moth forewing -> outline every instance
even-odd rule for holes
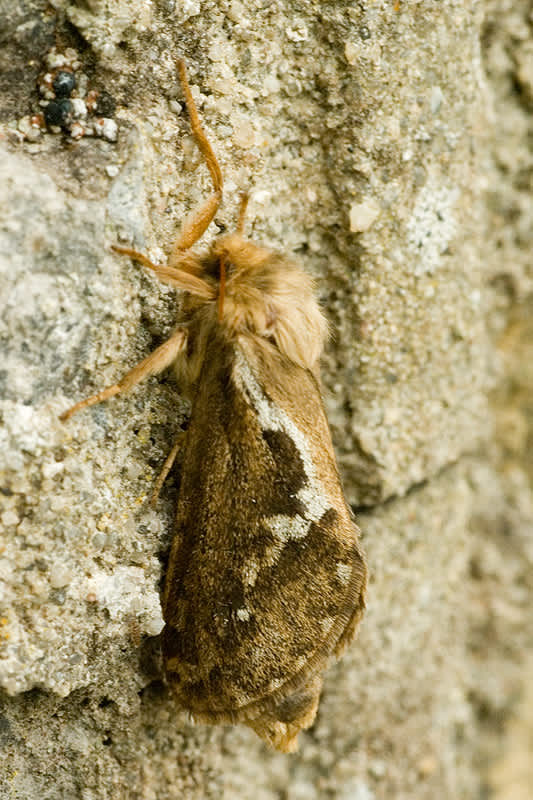
[[[284,752],[296,750],[298,733],[312,724],[316,714],[325,669],[330,658],[338,656],[354,635],[365,607],[366,569],[357,529],[343,495],[320,391],[318,364],[328,326],[315,298],[312,281],[298,265],[242,237],[246,198],[242,199],[237,233],[218,238],[203,258],[190,250],[212,221],[222,197],[222,174],[199,120],[182,61],[178,65],[193,132],[213,179],[213,193],[184,225],[173,247],[168,265],[159,266],[130,248],[113,248],[140,262],[164,282],[187,292],[178,326],[171,338],[127,374],[120,382],[73,406],[61,416],[65,420],[81,409],[128,390],[145,377],[173,365],[182,384],[188,384],[193,402],[188,430],[173,446],[156,487],[156,495],[180,445],[183,457],[175,530],[162,597],[164,624],[162,648],[168,682],[180,706],[204,723],[246,723],[271,745]]]
[[[244,722],[276,748],[286,752],[295,749],[297,732],[313,723],[325,666],[353,636],[364,607],[365,563],[357,542],[357,531],[342,495],[317,379],[311,371],[294,363],[269,342],[243,334],[231,338],[222,334],[211,341],[194,401],[183,462],[175,539],[170,556],[163,598],[164,617],[163,650],[169,677],[180,702],[199,720],[210,722]]]

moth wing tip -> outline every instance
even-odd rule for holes
[[[256,734],[272,748],[283,753],[294,753],[298,751],[298,735],[303,728],[298,724],[289,724],[277,722],[273,727],[270,719],[265,720],[260,718],[253,721],[248,721],[246,724],[253,729]]]

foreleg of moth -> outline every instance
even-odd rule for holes
[[[239,211],[237,227],[237,233],[242,236],[244,233],[244,228],[245,218],[249,200],[249,196],[248,192],[242,192],[240,200]]]
[[[221,170],[217,159],[202,127],[191,91],[187,76],[185,62],[179,59],[177,65],[191,125],[192,132],[198,147],[204,158],[212,179],[214,192],[183,225],[182,229],[173,247],[169,260],[169,266],[176,266],[182,258],[184,252],[193,246],[203,234],[213,219],[222,199],[223,181]]]
[[[188,335],[184,329],[177,329],[171,337],[125,375],[120,382],[103,390],[96,394],[79,402],[60,415],[60,420],[67,421],[72,415],[85,408],[102,402],[114,396],[128,391],[146,377],[160,373],[171,364],[185,347]]]
[[[177,436],[173,446],[165,461],[154,487],[150,500],[150,505],[155,505],[160,493],[162,487],[173,465],[179,450],[182,445],[186,432],[181,430],[177,435]]]
[[[133,249],[111,244],[111,249],[118,253],[126,255],[154,272],[157,278],[163,282],[175,288],[189,292],[205,300],[212,300],[215,296],[215,291],[206,281],[188,272],[179,269],[175,266],[159,265],[155,264],[143,254]]]
[[[172,266],[179,264],[182,254],[193,246],[201,237],[213,219],[220,204],[222,196],[221,192],[211,195],[183,224],[182,229],[178,237],[173,246],[169,259],[169,265]]]

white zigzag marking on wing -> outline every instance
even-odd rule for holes
[[[237,350],[234,373],[235,384],[248,398],[257,415],[260,426],[264,430],[282,431],[293,441],[303,463],[307,482],[295,495],[305,509],[305,516],[298,514],[294,516],[276,515],[265,519],[266,524],[280,542],[281,547],[275,548],[278,553],[272,554],[275,558],[284,544],[291,540],[304,538],[309,531],[311,524],[318,522],[331,505],[323,486],[317,476],[310,449],[305,437],[286,412],[266,397],[240,350]],[[257,574],[253,574],[253,583]]]

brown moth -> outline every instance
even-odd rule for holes
[[[135,250],[113,247],[152,270],[161,281],[186,292],[179,324],[170,338],[114,385],[72,407],[61,416],[64,421],[77,411],[130,389],[143,378],[173,365],[179,382],[192,392],[192,413],[187,432],[180,435],[164,465],[155,492],[156,496],[180,448],[184,451],[175,531],[162,598],[164,620],[162,647],[167,679],[180,705],[198,721],[209,723],[244,723],[275,748],[286,753],[296,750],[298,733],[312,724],[317,711],[325,667],[332,657],[338,657],[355,634],[365,607],[366,567],[356,527],[342,492],[320,390],[319,360],[327,332],[326,322],[315,298],[312,279],[290,260],[242,238],[246,200],[242,201],[237,233],[220,236],[202,257],[190,251],[213,219],[222,199],[222,177],[219,164],[201,126],[189,86],[184,61],[177,64],[194,137],[210,172],[215,191],[183,226],[166,266],[155,265]]]

